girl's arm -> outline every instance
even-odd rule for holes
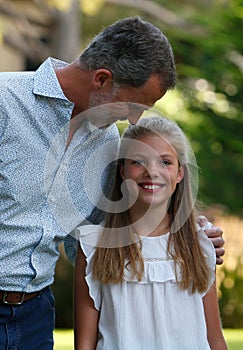
[[[203,300],[205,316],[206,320],[208,341],[211,349],[214,350],[226,350],[228,349],[223,335],[220,318],[218,303],[217,293],[216,286],[216,282],[214,282],[214,283],[208,292],[204,297]]]
[[[83,252],[79,246],[75,265],[74,292],[74,326],[75,348],[77,350],[92,350],[96,349],[97,338],[98,330],[98,324],[99,312],[95,309],[94,304],[92,299],[89,295],[89,289],[87,284],[85,280],[86,260],[85,256]]]

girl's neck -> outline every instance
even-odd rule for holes
[[[170,230],[171,225],[171,221],[169,216],[167,212],[167,208],[161,208],[161,206],[156,208],[151,209],[147,208],[147,211],[141,213],[141,211],[137,211],[134,207],[130,208],[129,213],[133,228],[136,233],[140,235],[151,236],[159,236],[168,233]]]

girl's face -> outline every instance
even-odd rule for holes
[[[183,168],[179,164],[176,153],[165,140],[161,135],[149,134],[137,140],[133,140],[128,147],[125,161],[120,169],[120,173],[123,180],[131,179],[127,184],[129,200],[133,202],[136,197],[136,204],[140,203],[142,205],[153,205],[167,203],[169,199],[175,190],[176,186],[183,178]]]

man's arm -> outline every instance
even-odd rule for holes
[[[225,253],[225,251],[223,247],[225,242],[223,238],[222,239],[223,232],[220,228],[215,226],[210,222],[208,220],[205,216],[199,216],[197,220],[198,223],[200,227],[204,230],[207,235],[211,240],[214,246],[216,254],[216,264],[220,266],[223,262],[223,258],[222,257]]]

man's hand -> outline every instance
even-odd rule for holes
[[[200,216],[197,218],[197,222],[202,229],[204,230],[207,235],[211,240],[214,246],[216,254],[216,264],[220,266],[223,262],[223,258],[222,257],[225,253],[223,246],[225,242],[223,238],[222,239],[223,232],[220,228],[215,226],[210,222],[208,220],[205,216]]]

